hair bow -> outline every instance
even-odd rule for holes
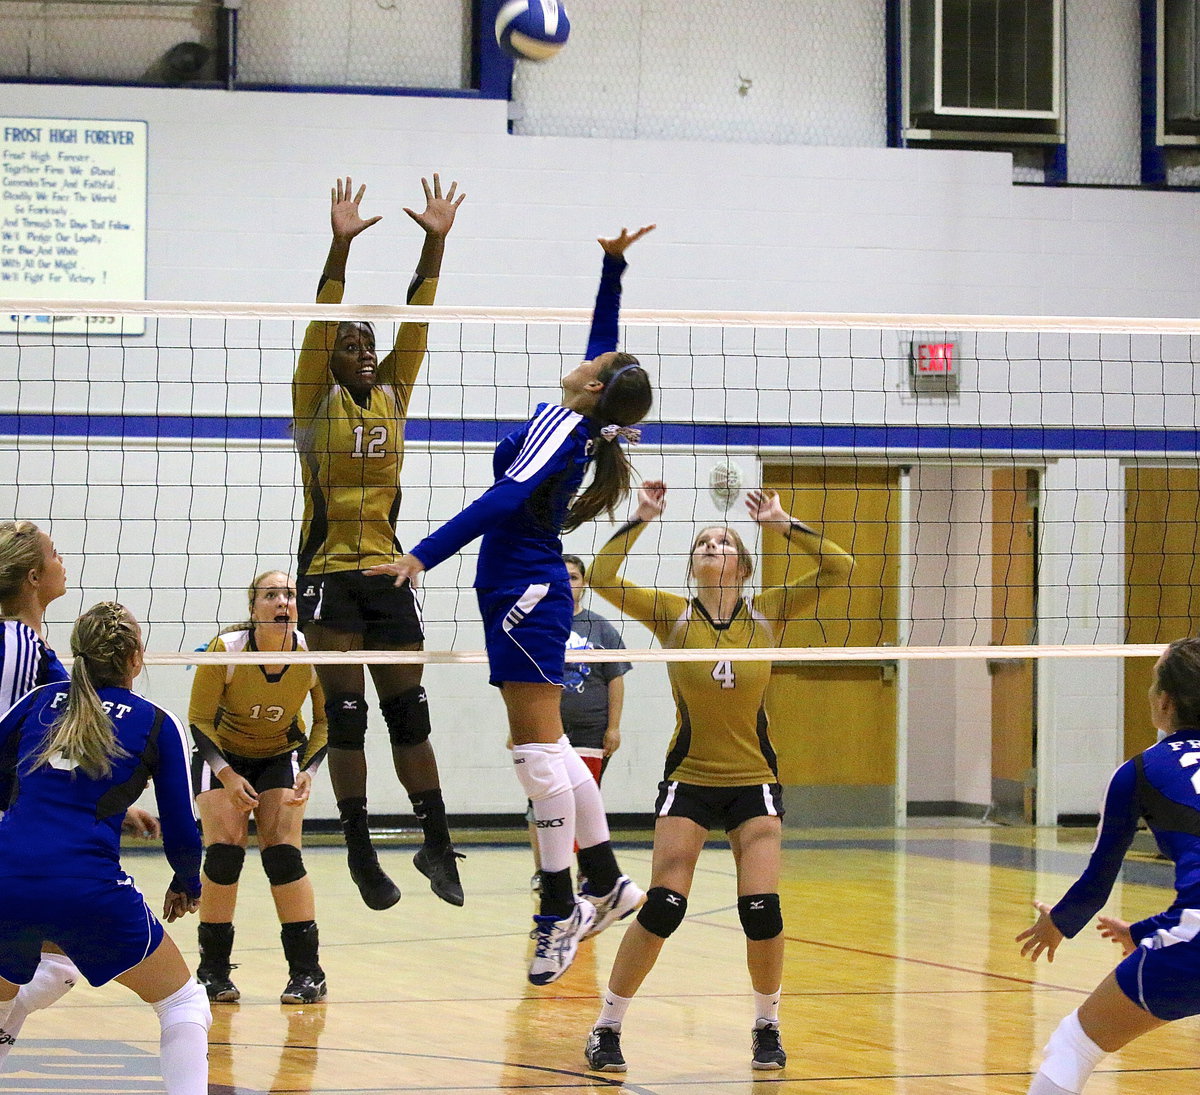
[[[641,430],[631,427],[627,427],[609,423],[601,428],[600,435],[605,441],[612,442],[622,438],[633,445],[640,442]]]

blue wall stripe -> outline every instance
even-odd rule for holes
[[[788,425],[653,423],[644,426],[643,441],[648,444],[732,447],[789,447],[809,449],[879,449],[916,450],[929,453],[963,451],[1126,453],[1131,452],[1200,453],[1200,428],[1173,428],[904,425]],[[245,417],[0,413],[0,435],[32,439],[58,438],[244,440],[289,441],[290,417]],[[493,443],[524,422],[515,420],[413,419],[407,422],[406,437],[412,441]]]

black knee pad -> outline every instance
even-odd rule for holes
[[[380,707],[392,745],[402,747],[419,745],[429,738],[431,730],[426,694],[423,687],[419,686],[381,701]]]
[[[685,917],[687,906],[687,899],[684,895],[664,887],[653,887],[646,893],[646,899],[637,917],[638,923],[650,933],[664,939],[668,938],[679,926]]]
[[[783,922],[780,905],[780,899],[777,893],[738,896],[738,912],[745,935],[751,940],[760,941],[774,938],[783,931]]]
[[[233,885],[237,883],[242,869],[246,852],[244,847],[222,843],[209,844],[205,851],[204,872],[211,882],[222,885]]]
[[[271,886],[279,886],[294,882],[304,877],[307,873],[304,865],[301,850],[297,847],[286,843],[263,848],[260,853],[263,868]]]
[[[362,693],[337,693],[327,698],[325,708],[328,724],[328,744],[330,748],[363,751],[365,747],[365,738],[367,727],[367,701]]]

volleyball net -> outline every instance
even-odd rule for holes
[[[667,510],[639,541],[624,568],[637,584],[685,592],[692,539],[704,527],[727,523],[740,532],[758,561],[749,591],[791,580],[800,564],[781,536],[756,529],[743,504],[749,487],[778,489],[785,508],[856,557],[849,583],[818,589],[811,616],[789,623],[778,650],[730,654],[800,661],[994,657],[997,644],[1011,657],[1144,655],[1196,628],[1200,513],[1200,414],[1196,398],[1199,325],[1180,321],[948,316],[625,311],[621,345],[645,362],[656,385],[656,405],[632,454],[637,476],[669,483]],[[246,586],[263,569],[293,570],[304,498],[291,429],[291,376],[309,319],[369,319],[376,327],[381,356],[403,320],[429,321],[429,349],[409,411],[398,538],[409,547],[489,487],[494,442],[528,417],[537,401],[557,401],[559,378],[580,358],[590,316],[583,309],[544,310],[11,300],[0,327],[6,366],[0,385],[0,513],[43,523],[68,561],[71,590],[50,612],[64,622],[95,600],[117,597],[143,621],[151,660],[199,662],[195,648],[246,614]],[[482,642],[473,593],[474,550],[422,576],[427,639],[422,661],[478,661]],[[566,537],[565,550],[589,559],[618,526],[603,519]],[[647,647],[645,630],[626,620],[622,629],[629,647]]]

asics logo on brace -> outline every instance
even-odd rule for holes
[[[535,820],[535,824],[537,828],[551,828],[562,827],[565,823],[565,818],[556,818],[544,820]]]
[[[16,1039],[6,1031],[0,1028],[0,1045],[15,1045]]]

